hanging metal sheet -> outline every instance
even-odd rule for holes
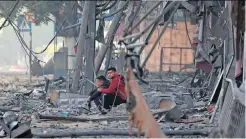
[[[212,43],[216,45],[218,47],[220,47],[223,43],[224,41],[227,37],[229,33],[229,29],[228,27],[229,21],[228,16],[229,14],[228,7],[226,7],[223,12],[219,19],[218,18],[217,22],[213,28],[211,29],[211,33],[213,37],[208,37],[207,39],[212,41]]]

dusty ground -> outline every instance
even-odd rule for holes
[[[66,114],[70,116],[74,116],[94,118],[108,117],[127,116],[125,105],[121,105],[115,108],[105,116],[98,114],[97,108],[93,104],[92,109],[93,113],[89,113],[85,110],[73,108],[64,109],[58,108],[53,108],[45,99],[35,98],[39,95],[33,93],[26,95],[29,92],[34,89],[39,89],[43,91],[44,87],[33,87],[36,85],[44,83],[45,77],[33,77],[31,84],[28,81],[28,76],[19,74],[1,74],[0,95],[1,98],[0,107],[7,109],[18,110],[20,112],[15,112],[18,116],[21,122],[26,122],[32,119],[31,123],[32,131],[38,133],[47,133],[54,130],[76,130],[82,129],[87,130],[104,130],[113,129],[128,130],[128,121],[124,120],[108,121],[90,122],[83,122],[55,121],[41,121],[35,118],[38,113],[60,116]],[[189,123],[181,123],[169,122],[162,120],[158,123],[163,130],[199,130],[210,129],[216,126],[216,124],[208,124],[212,112],[207,110],[206,109],[206,102],[204,101],[197,102],[189,96],[189,83],[193,74],[191,73],[173,73],[170,72],[166,73],[152,73],[144,80],[148,80],[151,84],[147,85],[139,83],[148,103],[150,108],[156,108],[158,105],[158,99],[162,95],[168,96],[176,102],[178,108],[183,111],[185,119],[193,120],[197,118],[201,122]],[[182,136],[172,135],[171,137],[203,137],[199,135],[191,136]],[[124,137],[122,136],[93,136],[96,137]],[[186,110],[194,106],[194,110]],[[205,107],[204,111],[198,110]],[[47,78],[52,78],[51,76],[47,76]],[[3,110],[1,114],[5,114]],[[86,104],[84,104],[85,108]]]

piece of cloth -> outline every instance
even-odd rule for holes
[[[113,94],[118,96],[122,99],[126,101],[127,97],[126,95],[125,84],[125,80],[124,76],[123,76],[120,74],[116,74],[114,78],[111,81],[111,83],[109,87],[107,88],[105,88],[101,89],[101,92],[108,94]]]
[[[78,45],[75,45],[74,48],[74,52],[77,53]]]

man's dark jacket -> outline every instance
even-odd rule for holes
[[[91,102],[93,100],[100,95],[101,95],[101,92],[98,92],[97,89],[98,88],[94,89],[94,90],[90,92],[89,96],[91,96]],[[111,85],[110,84],[109,80],[105,80],[103,86],[101,87],[106,88],[107,88]]]

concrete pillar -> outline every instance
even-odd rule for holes
[[[88,31],[87,33],[89,37],[84,41],[86,41],[85,50],[86,65],[85,70],[85,78],[89,79],[85,82],[85,86],[83,94],[87,95],[93,90],[94,86],[91,82],[87,81],[89,80],[93,82],[94,82],[94,66],[95,48],[95,43],[96,21],[96,14],[95,16],[96,8],[96,3],[97,2],[93,1],[90,8],[88,23]]]

